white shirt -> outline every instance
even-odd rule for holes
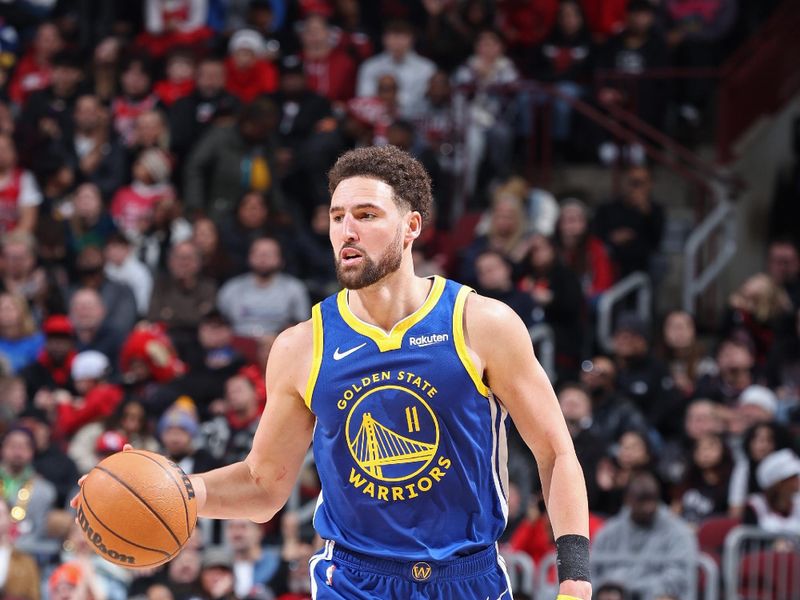
[[[43,198],[38,186],[31,172],[27,170],[23,170],[20,179],[20,189],[17,204],[19,206],[37,206],[41,204]],[[0,178],[0,189],[5,188],[12,180],[13,171],[10,171],[6,176]]]
[[[138,312],[141,316],[147,314],[153,286],[153,278],[149,270],[142,261],[141,262],[131,251],[128,256],[121,265],[116,265],[112,263],[106,263],[104,271],[107,277],[113,281],[127,284],[133,292],[135,297]]]
[[[434,63],[427,59],[411,51],[401,61],[396,61],[389,53],[385,52],[368,59],[359,67],[357,85],[357,97],[373,97],[377,95],[377,89],[378,79],[384,75],[391,75],[396,79],[398,86],[398,102],[401,114],[406,117],[411,117],[420,112],[427,90],[429,80],[436,70]]]

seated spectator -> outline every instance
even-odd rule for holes
[[[440,68],[450,73],[467,58],[471,49],[471,33],[467,28],[459,13],[464,9],[464,4],[443,2],[437,0],[422,3],[425,10],[425,21],[420,30],[418,45],[421,53],[433,61]]]
[[[505,55],[505,44],[499,32],[490,28],[480,32],[475,41],[474,53],[453,75],[454,85],[465,86],[469,89],[468,120],[465,137],[468,180],[465,185],[468,194],[474,194],[481,189],[481,183],[478,179],[478,174],[483,164],[487,163],[491,169],[490,179],[510,176],[514,161],[513,150],[514,133],[513,129],[516,106],[516,96],[503,89],[519,80],[519,74],[510,58]]]
[[[110,236],[104,250],[105,263],[104,270],[105,276],[111,281],[126,285],[133,291],[136,302],[138,315],[147,315],[153,284],[153,279],[150,272],[141,260],[137,257],[129,240],[124,234],[116,233]]]
[[[267,194],[276,195],[273,138],[278,120],[277,108],[271,101],[260,99],[244,107],[235,125],[217,127],[209,130],[195,146],[186,163],[184,175],[184,196],[190,213],[200,211],[216,219],[223,219],[230,215],[237,201],[245,191],[252,190]]]
[[[583,339],[584,303],[579,281],[576,275],[561,263],[557,256],[553,241],[539,233],[531,235],[529,253],[521,267],[522,275],[519,288],[530,295],[536,306],[534,313],[534,322],[544,322],[552,328],[555,340],[556,368],[560,378],[574,378],[578,371]]]
[[[721,333],[727,337],[740,333],[745,335],[754,344],[756,365],[764,366],[769,350],[778,339],[791,330],[792,305],[787,293],[766,274],[756,274],[748,279],[730,296]]]
[[[63,47],[64,43],[61,33],[54,22],[44,22],[38,26],[32,43],[29,50],[24,54],[17,65],[10,83],[8,92],[11,99],[19,106],[23,105],[31,93],[45,88],[49,85],[52,73],[52,59]]]
[[[127,235],[139,237],[145,232],[152,222],[155,205],[166,199],[174,199],[175,193],[170,183],[171,167],[169,158],[163,151],[156,148],[149,148],[140,153],[133,165],[133,179],[130,185],[120,188],[114,195],[110,208],[110,212],[118,228]]]
[[[13,522],[8,505],[4,499],[0,503],[0,553],[7,557],[7,567],[0,576],[0,588],[6,598],[12,598],[18,600],[40,600],[41,584],[39,570],[36,562],[33,557],[16,547],[12,537],[12,528]]]
[[[215,282],[219,285],[235,273],[234,264],[229,254],[223,246],[220,237],[220,233],[217,223],[206,217],[200,217],[194,221],[192,241],[199,251],[201,256],[201,275]]]
[[[643,431],[647,429],[647,424],[641,412],[630,400],[621,393],[616,384],[617,378],[617,368],[613,361],[605,356],[596,356],[589,360],[583,361],[581,365],[580,381],[586,388],[592,400],[592,421],[591,432],[609,445],[626,431],[632,430]]]
[[[228,45],[228,56],[225,61],[226,71],[226,90],[244,103],[251,102],[261,95],[274,92],[278,86],[278,71],[275,65],[265,58],[266,54],[265,42],[259,33],[251,29],[242,29],[233,34]]]
[[[733,406],[743,391],[754,382],[755,357],[752,344],[744,340],[733,338],[727,338],[722,341],[716,351],[717,374],[708,374],[701,376],[696,385],[695,393],[696,397],[708,398],[718,403],[729,407]]]
[[[793,445],[791,435],[787,429],[773,422],[753,424],[744,434],[741,440],[741,445],[735,458],[734,468],[730,479],[728,500],[730,517],[742,518],[748,496],[752,494],[762,491],[757,476],[758,465],[769,455],[779,450],[791,449]]]
[[[512,278],[512,267],[504,255],[494,250],[486,250],[478,256],[475,263],[478,283],[476,290],[480,294],[497,299],[509,305],[517,314],[529,329],[533,324],[533,311],[537,305],[532,297],[528,294],[515,288]]]
[[[80,429],[90,423],[102,421],[111,416],[123,399],[123,390],[118,386],[107,382],[111,372],[110,363],[106,356],[96,350],[87,350],[77,354],[72,364],[71,370],[76,392],[72,397],[67,393],[59,399],[55,424],[55,434],[57,439],[69,439]]]
[[[193,53],[185,49],[178,48],[172,51],[167,58],[165,70],[166,78],[157,82],[154,87],[154,93],[165,107],[169,108],[178,100],[192,93],[195,85],[195,61]]]
[[[0,375],[0,432],[4,431],[10,423],[15,422],[20,414],[25,410],[29,398],[26,393],[25,381],[21,377]]]
[[[114,329],[106,319],[107,310],[100,295],[94,288],[81,288],[74,293],[70,301],[69,314],[69,319],[74,328],[76,343],[76,351],[97,350],[105,355],[110,360],[113,368],[123,341],[124,332]]]
[[[390,124],[399,117],[398,92],[398,82],[392,74],[384,74],[379,77],[375,96],[362,96],[350,99],[346,104],[347,116],[344,127],[346,134],[355,140],[357,145],[361,143],[368,145],[384,145],[388,143],[388,131]]]
[[[773,391],[766,387],[759,385],[750,385],[743,391],[733,409],[728,412],[728,431],[733,440],[737,440],[749,428],[760,423],[766,423],[775,420],[778,408],[777,397]]]
[[[692,457],[695,449],[700,440],[705,438],[723,435],[726,431],[726,421],[727,411],[709,399],[699,398],[691,401],[686,410],[682,431],[679,438],[666,442],[659,453],[659,472],[666,482],[675,486],[685,479],[692,462]]]
[[[88,565],[73,561],[59,565],[51,574],[47,581],[47,588],[50,600],[79,600],[85,598],[105,598],[104,590],[100,587],[100,583],[93,570]]]
[[[67,316],[63,315],[52,315],[45,320],[42,326],[42,331],[45,337],[44,346],[37,356],[36,360],[23,369],[19,374],[24,378],[28,397],[33,398],[37,391],[43,388],[48,390],[61,389],[73,390],[73,383],[71,375],[71,366],[76,354],[75,349],[74,331],[72,325]]]
[[[204,448],[197,446],[196,441],[199,431],[198,417],[192,401],[187,397],[183,396],[178,398],[175,402],[162,416],[158,421],[157,432],[164,454],[171,460],[178,464],[185,473],[189,474],[206,472],[222,465]]]
[[[653,355],[651,348],[649,326],[637,316],[632,314],[624,314],[619,318],[615,328],[612,343],[618,368],[618,384],[620,391],[630,398],[646,418],[648,426],[656,430],[666,438],[674,437],[679,433],[685,408],[685,401],[678,392],[665,364]]]
[[[192,234],[192,227],[190,223],[183,215],[182,207],[179,201],[172,197],[166,196],[155,203],[150,221],[135,240],[138,255],[151,271],[163,273],[168,269],[168,259],[171,249],[177,245],[191,240]]]
[[[652,260],[659,248],[664,228],[664,212],[662,206],[652,198],[652,177],[649,169],[642,166],[632,166],[627,169],[623,182],[623,193],[620,197],[598,207],[594,217],[594,225],[596,233],[607,245],[622,277],[637,271],[651,273]]]
[[[651,473],[643,472],[632,477],[625,493],[625,509],[617,516],[608,520],[594,539],[593,546],[594,555],[609,559],[593,565],[593,585],[600,586],[607,582],[621,582],[630,591],[647,600],[664,599],[678,600],[690,596],[694,591],[698,546],[693,532],[681,518],[674,515],[660,501],[661,493],[657,479]]]
[[[113,124],[113,128],[125,146],[131,148],[135,142],[134,137],[135,123],[139,115],[159,107],[159,100],[152,90],[152,80],[153,66],[147,54],[131,54],[126,58],[121,66],[120,81],[120,92],[111,104],[111,120]]]
[[[435,65],[429,60],[417,54],[414,50],[414,33],[410,24],[402,21],[392,21],[384,27],[382,41],[384,51],[364,61],[359,68],[358,73],[356,94],[360,97],[377,97],[379,78],[383,75],[392,75],[398,85],[398,96],[400,115],[409,119],[419,112],[430,78],[436,70]]]
[[[341,107],[355,95],[357,65],[353,57],[335,43],[331,28],[326,18],[318,13],[310,13],[298,25],[301,45],[300,56],[307,81],[310,90],[326,98],[335,106]]]
[[[625,490],[637,472],[642,470],[653,471],[656,456],[644,433],[639,431],[626,431],[617,439],[607,455],[598,460],[593,482],[589,487],[597,491],[594,503],[591,507],[593,511],[606,515],[616,515],[623,505]]]
[[[170,134],[165,113],[157,108],[140,113],[134,122],[131,145],[128,150],[128,155],[134,158],[133,163],[147,150],[158,150],[168,159],[170,168],[170,177],[173,158],[170,153]]]
[[[220,289],[217,299],[217,305],[222,313],[230,320],[236,333],[243,336],[254,337],[278,333],[287,327],[307,319],[310,313],[310,305],[307,291],[301,281],[283,272],[283,262],[282,249],[277,238],[261,237],[252,242],[249,254],[249,272],[230,280]]]
[[[589,231],[588,209],[584,203],[574,198],[567,198],[561,204],[554,240],[557,247],[559,256],[564,265],[574,272],[580,280],[584,296],[589,306],[594,308],[600,294],[612,286],[615,280],[615,269],[603,242]]]
[[[38,219],[39,207],[42,201],[42,196],[35,178],[31,172],[18,166],[16,149],[12,136],[0,132],[0,234],[6,235],[14,231],[33,233]]]
[[[17,295],[6,293],[0,293],[0,356],[8,362],[13,374],[35,362],[44,345],[44,337],[35,324],[25,299]]]
[[[728,488],[733,465],[732,456],[722,436],[718,434],[709,434],[695,440],[687,470],[682,480],[672,491],[672,510],[692,525],[697,526],[708,517],[726,515],[728,511]]]
[[[767,272],[773,282],[784,289],[795,309],[800,309],[800,252],[791,239],[785,238],[778,238],[770,243],[768,247]]]
[[[496,8],[496,18],[503,36],[508,40],[509,46],[513,49],[515,57],[524,56],[531,53],[535,47],[542,43],[556,22],[559,5],[558,0],[538,0],[531,2],[500,2]]]
[[[158,0],[145,0],[144,5],[144,22],[145,30],[136,37],[136,45],[146,49],[148,53],[155,57],[161,57],[165,55],[172,49],[178,47],[199,47],[213,36],[213,30],[207,25],[209,18],[210,3],[202,0],[192,0],[177,3]]]
[[[166,384],[186,373],[186,366],[180,359],[171,340],[167,335],[162,325],[143,322],[138,324],[126,339],[119,353],[119,364],[123,382],[126,385],[129,399],[137,399],[144,402],[150,400],[151,392],[150,388],[158,389],[159,385]]]
[[[35,471],[33,464],[36,448],[35,440],[31,431],[20,426],[13,426],[5,433],[0,444],[0,475],[3,485],[0,499],[10,507],[10,516],[18,536],[14,543],[18,550],[34,554],[43,553],[47,554],[51,549],[47,541],[46,526],[47,516],[57,497],[55,487]]]
[[[37,248],[36,239],[29,233],[19,231],[5,235],[2,240],[2,259],[4,268],[2,270],[2,288],[7,292],[18,295],[26,299],[31,304],[44,294],[47,286],[45,273],[43,269],[37,267]]]
[[[169,126],[171,149],[180,159],[184,160],[197,140],[201,138],[208,128],[223,117],[232,118],[239,104],[234,96],[225,91],[225,66],[222,60],[212,56],[201,58],[197,66],[194,90],[186,96],[176,101],[169,109]]]
[[[765,371],[765,380],[769,387],[777,392],[779,404],[778,411],[778,420],[785,421],[800,422],[800,309],[796,309],[795,316],[794,333],[786,335],[774,345],[769,354]]]
[[[91,91],[105,104],[110,103],[118,92],[118,74],[122,50],[122,43],[120,38],[110,35],[98,40],[93,50],[92,59],[88,66],[91,83]]]
[[[110,235],[116,231],[116,227],[109,213],[105,210],[100,190],[95,184],[85,183],[77,187],[72,196],[72,214],[65,219],[65,224],[68,256],[73,260],[86,246],[105,246]]]
[[[223,547],[211,547],[205,549],[202,558],[202,566],[199,576],[199,586],[200,590],[199,597],[205,600],[236,600],[235,587],[235,579],[233,567],[233,557],[231,552]]]
[[[85,94],[77,98],[73,115],[73,134],[63,137],[59,151],[77,174],[79,183],[87,182],[95,184],[105,200],[110,199],[115,191],[122,185],[126,177],[126,155],[123,147],[117,139],[111,126],[111,117],[108,111],[101,103],[97,96]]]
[[[695,391],[695,386],[699,378],[703,375],[714,372],[716,368],[711,358],[707,356],[702,344],[697,339],[694,316],[682,310],[675,310],[668,313],[663,321],[661,345],[658,353],[660,359],[666,363],[677,388],[685,398],[692,397]]]
[[[745,524],[755,525],[765,531],[780,534],[800,534],[800,459],[791,449],[783,449],[767,455],[757,467],[757,480],[762,492],[750,495],[743,520]]]
[[[275,548],[266,548],[262,546],[263,528],[259,523],[243,519],[237,519],[226,522],[225,537],[226,546],[233,551],[233,569],[235,576],[234,589],[238,598],[256,598],[268,593],[270,580],[275,576],[280,564],[280,554]]]
[[[106,277],[104,270],[105,260],[102,250],[96,246],[87,246],[78,254],[75,265],[76,273],[75,283],[77,289],[93,289],[99,293],[106,311],[105,323],[111,329],[122,333],[130,331],[138,319],[136,299],[132,290],[127,284],[116,282]]]
[[[157,279],[152,293],[148,315],[148,320],[165,324],[178,347],[194,342],[196,328],[202,316],[213,308],[217,291],[215,283],[200,275],[201,259],[198,248],[189,240],[173,246],[170,251],[168,263],[168,272]]]

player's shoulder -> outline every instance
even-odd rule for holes
[[[274,376],[288,376],[293,379],[302,377],[302,372],[307,371],[312,357],[313,347],[313,321],[309,319],[283,330],[275,339],[270,349],[267,370],[273,372]]]
[[[485,360],[491,354],[495,353],[499,347],[517,348],[521,345],[529,343],[528,331],[521,319],[510,307],[501,301],[475,293],[471,293],[467,295],[464,313],[464,327],[468,344],[473,349]],[[503,340],[502,347],[497,344],[497,340]]]
[[[312,319],[308,319],[285,329],[277,336],[273,344],[271,351],[277,350],[301,353],[304,351],[311,352],[313,337],[313,323]]]
[[[464,313],[465,315],[465,321],[468,326],[476,325],[495,326],[505,327],[512,324],[516,325],[522,323],[517,314],[504,302],[474,292],[467,295]]]

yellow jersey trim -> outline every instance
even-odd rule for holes
[[[455,301],[453,315],[453,323],[454,343],[458,356],[467,372],[472,380],[478,392],[485,397],[489,397],[489,389],[483,381],[469,353],[464,333],[464,312],[467,296],[474,290],[464,285],[459,291]]]
[[[445,279],[435,275],[431,289],[424,303],[414,312],[397,323],[388,333],[379,327],[365,322],[358,318],[351,310],[349,306],[347,290],[341,290],[336,298],[339,312],[344,321],[356,332],[367,337],[375,342],[381,352],[400,349],[405,333],[412,327],[423,319],[434,307],[440,298],[445,286]]]
[[[304,401],[307,407],[311,409],[312,398],[316,383],[322,363],[323,351],[323,328],[321,308],[319,303],[313,306],[312,311],[313,343],[312,365],[306,387]]]

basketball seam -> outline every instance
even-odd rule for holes
[[[185,518],[187,537],[190,537],[192,532],[189,522],[189,512],[186,500],[183,495],[183,491],[180,484],[172,473],[160,463],[148,455],[142,452],[133,451],[133,453],[148,459],[164,470],[171,478],[178,488],[179,494],[183,503],[184,507]]]
[[[170,553],[165,551],[145,546],[131,541],[121,535],[104,523],[91,507],[87,500],[86,495],[82,493],[83,503],[99,524],[103,526],[108,531],[123,541],[129,544],[145,550],[163,554],[168,558],[171,557]]]
[[[165,527],[179,547],[182,545],[171,528],[163,519],[156,510],[151,507],[145,499],[144,499],[133,489],[125,482],[118,477],[112,472],[106,468],[98,465],[94,467],[107,474],[124,487],[142,503],[161,523]]]

